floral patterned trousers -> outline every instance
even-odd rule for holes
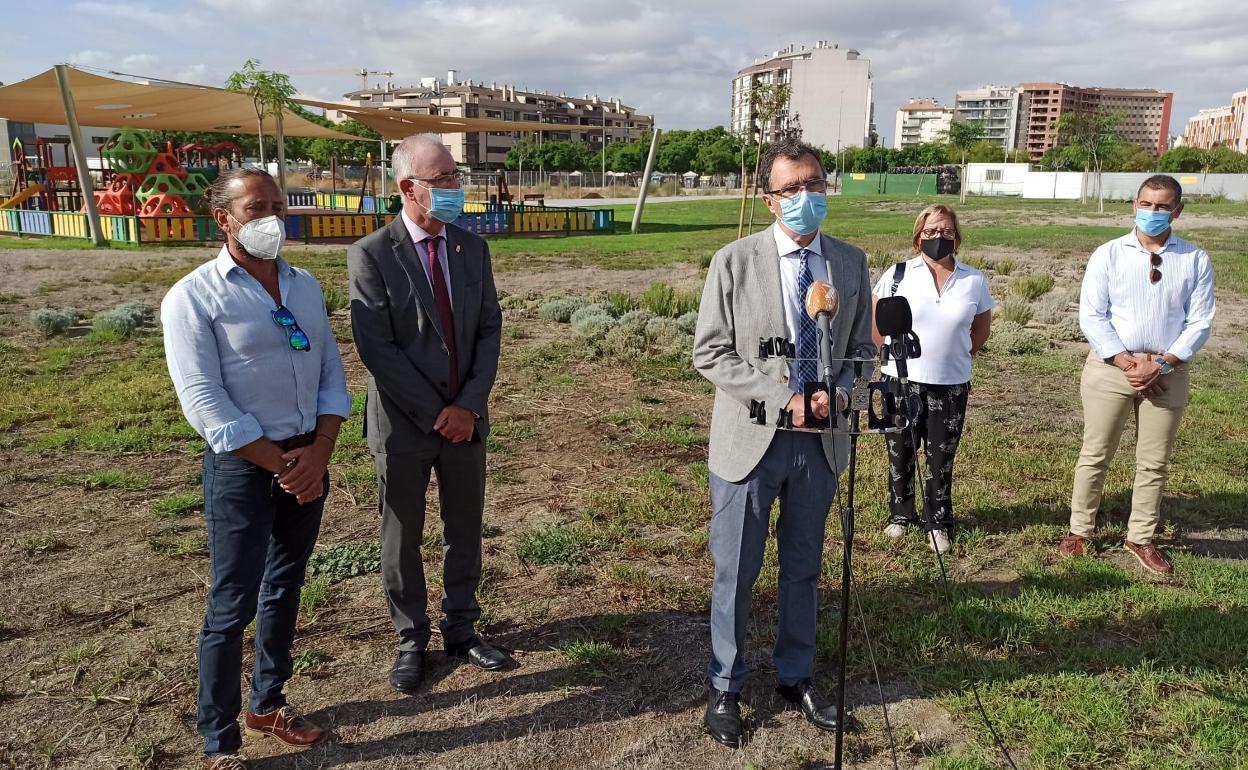
[[[925,530],[949,530],[955,522],[951,497],[954,459],[962,435],[969,392],[969,383],[950,385],[929,385],[910,381],[907,386],[908,401],[917,412],[912,418],[912,429],[885,435],[889,461],[889,492],[890,524],[923,525]],[[915,512],[915,451],[916,443],[922,443],[925,452],[924,475],[924,499],[926,511]],[[901,398],[902,386],[898,380],[885,376],[890,391]],[[921,514],[930,517],[930,521],[920,519]]]

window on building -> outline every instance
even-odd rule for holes
[[[992,182],[998,182],[1002,181],[1002,169],[987,169],[985,173],[985,181]]]

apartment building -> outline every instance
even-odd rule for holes
[[[1123,139],[1160,155],[1167,150],[1173,93],[1149,89],[1087,88],[1056,82],[1052,83],[1023,83],[1020,88],[1017,146],[1027,151],[1033,161],[1038,161],[1044,153],[1056,145],[1059,120],[1067,112],[1087,112],[1106,111],[1120,114],[1117,131]]]
[[[1187,122],[1182,138],[1182,145],[1206,149],[1221,146],[1228,147],[1242,153],[1248,153],[1248,89],[1232,95],[1231,104],[1202,110]]]
[[[1016,87],[1005,87],[993,85],[987,85],[977,89],[956,91],[952,120],[958,123],[976,121],[983,123],[985,140],[1007,151],[1015,149],[1018,133],[1020,89]]]
[[[873,87],[869,60],[861,57],[860,52],[819,40],[813,47],[791,45],[740,70],[733,80],[730,131],[744,137],[754,131],[757,118],[751,100],[751,92],[760,85],[781,84],[791,86],[790,98],[784,108],[760,132],[761,142],[771,142],[787,131],[800,128],[803,141],[834,152],[849,146],[869,147],[874,129]]]
[[[564,93],[519,89],[512,85],[459,80],[456,70],[449,70],[444,81],[437,78],[423,78],[419,85],[397,86],[393,83],[377,84],[374,88],[349,92],[344,95],[344,104],[412,113],[471,118],[487,118],[528,122],[539,125],[539,141],[575,140],[584,143],[594,152],[601,152],[605,144],[637,140],[654,126],[654,116],[640,114],[635,107],[625,105],[618,99],[602,99],[597,96],[571,97]],[[476,169],[497,169],[503,166],[508,151],[525,133],[522,131],[447,133],[443,137],[457,163]]]
[[[933,99],[911,99],[897,110],[894,134],[894,148],[899,149],[910,146],[943,140],[947,135],[953,116],[953,110],[939,104]]]

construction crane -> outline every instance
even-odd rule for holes
[[[389,77],[393,76],[394,72],[388,70],[383,71],[368,70],[364,67],[353,73],[361,78],[361,91],[368,90],[367,80],[369,75],[379,75]]]

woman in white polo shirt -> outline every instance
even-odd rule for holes
[[[984,274],[956,259],[962,239],[955,211],[938,203],[925,208],[916,219],[912,236],[915,257],[886,270],[874,289],[873,303],[881,297],[900,296],[907,298],[914,318],[913,329],[921,344],[921,356],[908,362],[910,402],[919,408],[912,430],[888,434],[890,519],[885,531],[889,537],[901,537],[909,526],[921,525],[928,531],[928,546],[942,554],[951,548],[949,531],[954,522],[951,495],[954,459],[963,428],[970,384],[972,356],[989,340],[993,302]],[[915,508],[915,442],[922,442],[925,452],[925,504],[927,519],[921,523]],[[883,375],[897,395],[902,394],[894,364],[884,365]],[[872,328],[877,346],[882,340],[877,330]]]

